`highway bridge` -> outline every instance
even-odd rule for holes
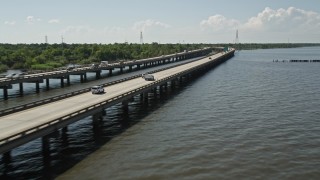
[[[86,92],[56,101],[49,102],[27,109],[23,109],[4,115],[0,117],[0,154],[4,154],[3,159],[10,159],[10,151],[15,148],[30,141],[47,135],[58,130],[66,127],[70,124],[75,122],[85,117],[98,113],[100,113],[105,109],[116,104],[121,103],[125,106],[128,105],[128,101],[135,96],[140,95],[145,98],[150,91],[158,88],[160,91],[163,86],[167,87],[168,84],[172,85],[180,78],[209,69],[233,57],[235,49],[231,49],[226,52],[222,52],[208,56],[199,60],[188,63],[161,71],[153,73],[156,79],[155,81],[145,81],[142,77],[131,78],[126,81],[104,87],[106,93],[98,95],[94,95],[90,92]]]
[[[45,72],[41,73],[29,74],[18,77],[4,78],[0,78],[0,89],[3,89],[3,98],[8,100],[8,89],[11,89],[13,84],[19,84],[19,89],[21,96],[23,93],[23,83],[35,83],[36,91],[37,93],[40,92],[40,86],[39,84],[45,81],[47,90],[50,86],[49,83],[49,79],[60,79],[61,87],[64,87],[65,81],[66,80],[68,85],[70,85],[70,75],[76,75],[80,76],[81,83],[87,80],[87,73],[91,72],[96,73],[96,77],[98,80],[101,76],[101,71],[105,70],[109,71],[109,74],[112,75],[112,73],[115,69],[119,69],[121,74],[126,67],[131,71],[134,67],[138,69],[145,67],[164,64],[169,62],[173,62],[187,59],[202,56],[208,54],[214,50],[214,49],[220,52],[221,48],[208,48],[210,47],[201,49],[177,53],[144,59],[136,60],[120,61],[112,63],[106,65],[92,66],[80,67],[68,70],[62,70]]]

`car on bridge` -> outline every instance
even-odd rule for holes
[[[75,67],[74,66],[70,66],[69,67],[68,66],[66,70],[68,71],[71,71],[75,69]]]
[[[16,79],[23,78],[26,74],[27,73],[22,73],[24,72],[16,74],[12,77],[14,78],[18,78]]]
[[[99,67],[99,64],[97,63],[93,63],[93,65],[92,63],[90,67],[93,69],[95,69]]]
[[[97,86],[92,86],[91,89],[92,94],[100,94],[105,92],[103,86],[99,85],[95,85]]]
[[[151,74],[145,73],[140,76],[147,81],[154,81],[155,79],[153,75]]]
[[[17,73],[12,73],[7,75],[6,74],[5,78],[9,78],[12,79],[16,74]]]
[[[108,61],[101,61],[99,65],[99,67],[104,67],[108,66]]]

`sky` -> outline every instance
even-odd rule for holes
[[[320,0],[0,0],[0,43],[9,43],[13,44],[22,43],[45,43],[46,39],[50,44],[63,42],[68,43],[100,43],[104,44],[117,43],[140,43],[140,33],[144,43],[234,43],[236,39],[236,34],[238,30],[238,42],[246,43],[320,43]]]

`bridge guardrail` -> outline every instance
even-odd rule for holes
[[[80,110],[76,112],[74,112],[59,118],[43,124],[36,126],[32,128],[16,134],[10,136],[2,139],[0,139],[0,146],[6,143],[25,135],[30,134],[38,130],[40,130],[49,126],[60,122],[86,112],[105,105],[106,104],[116,100],[130,95],[136,92],[143,91],[141,90],[146,89],[162,83],[174,78],[178,77],[199,68],[200,65],[200,67],[204,67],[216,61],[220,62],[220,60],[226,58],[224,57],[228,57],[228,54],[224,54],[213,61],[210,61],[180,72],[176,74],[167,77],[160,80],[157,80],[153,82],[141,87],[130,91],[107,100],[90,106]]]

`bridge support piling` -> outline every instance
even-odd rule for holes
[[[83,74],[84,82],[88,81],[87,80],[87,74],[85,73]]]
[[[157,86],[153,88],[153,93],[154,99],[157,99],[157,93],[158,87],[161,88],[159,87],[161,86]]]
[[[11,155],[11,151],[7,151],[9,152],[4,153],[2,157],[2,162],[3,160],[4,164],[10,164],[11,160],[12,160]]]
[[[99,111],[101,112],[97,112],[97,113],[92,115],[92,125],[94,137],[95,140],[98,141],[100,140],[101,130],[101,123],[103,119],[103,110]]]
[[[64,147],[68,146],[68,136],[67,131],[68,133],[68,127],[66,126],[61,129],[61,134],[62,144]]]
[[[179,79],[179,84],[180,86],[183,82],[183,76],[180,76]]]
[[[165,90],[167,91],[168,83],[169,82],[165,82],[164,85]]]
[[[149,92],[144,92],[143,95],[143,99],[146,104],[148,104],[149,94]]]
[[[192,77],[192,73],[186,75],[186,79],[189,81]]]
[[[49,167],[50,165],[50,142],[49,135],[45,135],[47,136],[43,136],[42,139],[42,150],[43,162],[45,167]]]
[[[64,87],[64,77],[61,77],[60,80],[61,88]]]
[[[175,89],[176,84],[175,80],[171,80],[171,84],[170,82],[171,86],[171,89]]]
[[[70,75],[67,75],[67,85],[70,86]]]
[[[46,88],[48,91],[50,87],[49,86],[49,79],[47,77],[46,82]]]
[[[83,83],[84,81],[84,74],[80,74],[80,82]]]
[[[19,83],[19,94],[22,95],[23,95],[23,83]]]
[[[103,119],[102,115],[103,117],[102,112],[99,112],[92,115],[93,124],[94,124],[102,120]]]
[[[130,102],[134,102],[135,99],[133,95],[132,97],[128,98],[127,101]]]
[[[101,112],[102,116],[106,116],[107,114],[106,109],[103,109]]]
[[[159,96],[161,97],[163,94],[164,85],[160,85],[159,88]]]
[[[123,101],[122,104],[122,108],[125,114],[127,114],[129,109],[128,106],[128,101],[126,100],[127,101]]]
[[[97,71],[96,72],[96,79],[100,79],[101,77],[101,70]]]
[[[69,132],[68,131],[68,127],[66,126],[62,128],[61,131],[63,133]]]
[[[3,96],[6,101],[8,98],[8,90],[7,86],[4,86],[3,89]]]
[[[82,73],[84,74],[79,74],[80,76],[80,82],[82,83],[86,81],[87,80],[87,76],[86,73]]]
[[[7,175],[7,173],[11,171],[11,167],[12,168],[10,164],[11,164],[12,160],[11,153],[11,151],[9,151],[5,153],[2,155],[2,161],[4,165],[4,169],[3,174],[6,175]]]
[[[36,84],[36,93],[39,93],[40,91],[40,89],[39,82],[34,83]]]

